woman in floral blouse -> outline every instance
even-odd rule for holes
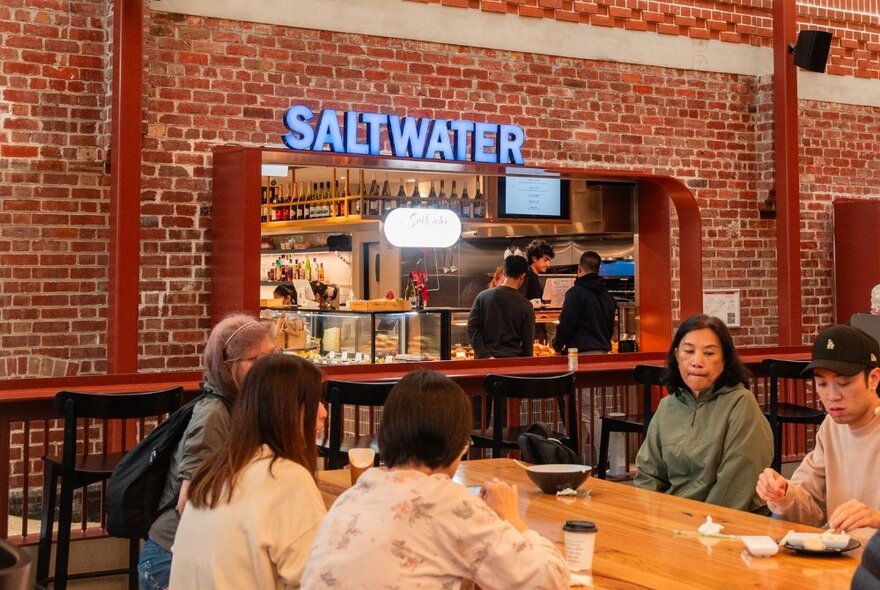
[[[370,588],[439,588],[453,590],[476,583],[485,590],[502,588],[556,589],[569,587],[569,575],[563,558],[550,541],[528,528],[519,515],[516,487],[499,481],[485,482],[479,498],[451,479],[469,442],[471,406],[462,389],[449,378],[434,372],[418,371],[408,374],[392,390],[385,405],[378,441],[385,468],[367,470],[353,487],[338,497],[318,532],[302,578],[303,589],[328,588],[339,590]]]

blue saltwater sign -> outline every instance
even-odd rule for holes
[[[357,155],[381,155],[380,134],[384,126],[391,148],[391,155],[402,158],[439,159],[454,161],[523,165],[522,148],[525,133],[520,126],[459,120],[435,119],[352,111],[345,111],[341,127],[335,109],[323,109],[316,118],[314,112],[304,105],[295,105],[286,110],[284,123],[290,133],[283,135],[283,142],[289,148],[295,150],[326,151]],[[358,135],[362,128],[365,142],[359,142]]]

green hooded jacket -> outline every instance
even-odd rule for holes
[[[743,384],[732,387],[721,387],[714,391],[702,394],[696,398],[688,389],[678,389],[662,400],[649,426],[645,440],[636,458],[638,473],[634,483],[639,487],[737,509],[767,513],[766,507],[755,491],[757,479],[764,468],[770,465],[773,452],[773,439],[769,425],[752,393]]]

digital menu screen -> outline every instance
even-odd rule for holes
[[[499,178],[499,217],[512,218],[536,218],[569,219],[569,184],[568,180],[553,178],[507,176]]]

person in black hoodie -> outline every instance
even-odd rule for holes
[[[587,251],[582,254],[579,262],[577,276],[573,287],[566,292],[557,330],[553,345],[557,352],[563,353],[569,348],[576,348],[579,353],[600,352],[609,352],[611,348],[611,341],[616,304],[599,275],[601,258],[595,251]]]

